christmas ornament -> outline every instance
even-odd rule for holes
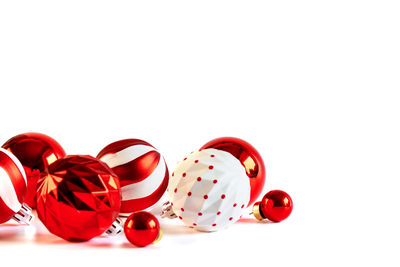
[[[249,201],[250,195],[250,184],[244,168],[238,160],[229,153],[221,150],[211,149],[205,149],[200,151],[192,153],[179,164],[172,175],[168,188],[170,204],[163,207],[163,217],[173,217],[172,212],[187,225],[201,231],[215,231],[224,228],[237,221],[241,216],[243,210]]]
[[[293,207],[293,203],[291,198],[286,192],[279,190],[272,190],[265,195],[260,202],[256,202],[253,207],[253,213],[255,217],[259,220],[267,219],[274,222],[279,222],[287,218],[291,214]]]
[[[31,210],[27,205],[23,203],[26,195],[26,176],[22,165],[14,155],[8,151],[0,147],[0,224],[7,222],[8,220],[13,219],[20,223],[30,224],[33,218]]]
[[[145,211],[139,211],[130,215],[127,219],[125,223],[124,230],[125,235],[129,242],[136,246],[140,247],[144,247],[150,244],[155,244],[160,240],[162,236],[162,232],[158,221],[156,217],[150,213]]]
[[[154,205],[162,196],[167,189],[169,176],[167,166],[164,159],[158,151],[153,146],[146,142],[138,139],[127,139],[112,143],[104,148],[96,157],[104,162],[116,173],[119,178],[122,194],[121,215],[126,216],[133,212],[146,209]]]
[[[66,155],[63,149],[58,142],[46,135],[38,133],[26,133],[24,134],[18,135],[8,140],[2,147],[6,149],[15,155],[19,160],[23,166],[27,176],[27,192],[25,200],[26,204],[33,208],[35,207],[34,197],[36,193],[37,182],[40,177],[40,175],[50,164]]]
[[[120,207],[120,188],[118,178],[107,165],[90,156],[81,156],[67,156],[58,160],[52,164],[43,172],[38,184],[36,199],[36,205],[38,217],[50,232],[60,237],[69,241],[85,241],[100,235],[106,231],[117,218]]]
[[[212,148],[225,151],[230,153],[239,160],[244,167],[247,175],[250,180],[250,185],[251,189],[250,200],[246,205],[249,206],[254,203],[261,193],[263,189],[265,183],[265,179],[266,175],[265,166],[262,158],[256,149],[251,145],[245,141],[238,138],[230,137],[222,137],[220,138],[214,139],[202,146],[201,150],[202,149]]]

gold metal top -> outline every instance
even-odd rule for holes
[[[260,202],[256,202],[253,207],[253,214],[256,219],[262,221],[260,220],[264,220],[264,219],[261,214],[260,209]]]
[[[163,234],[162,228],[161,230],[160,228],[159,234],[155,241],[152,243],[154,244],[158,243],[162,238]]]

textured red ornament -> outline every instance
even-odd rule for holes
[[[115,142],[107,146],[98,153],[97,158],[104,162],[116,173],[119,178],[121,187],[122,197],[121,211],[122,215],[128,215],[135,211],[144,210],[154,205],[162,197],[168,185],[169,177],[168,169],[162,155],[151,145],[143,140],[135,139],[127,139]]]
[[[259,205],[260,213],[262,217],[274,222],[279,222],[287,218],[291,214],[293,207],[293,203],[291,197],[286,192],[279,190],[272,190],[265,195],[262,199]]]
[[[46,171],[44,171],[39,181],[36,198],[36,204],[38,217],[51,233],[69,241],[85,241],[100,235],[106,231],[112,224],[117,219],[120,208],[120,188],[118,178],[107,165],[95,158],[90,156],[67,156],[51,164]]]
[[[136,246],[140,247],[144,247],[150,244],[158,242],[161,238],[161,231],[159,223],[156,217],[150,213],[144,211],[140,211],[132,214],[126,220],[124,228],[124,232],[129,242]]]
[[[8,151],[0,148],[0,224],[6,222],[12,218],[21,208],[26,194],[26,179],[24,171],[22,166],[19,162],[17,158]]]
[[[35,206],[35,202],[34,198],[36,193],[37,182],[40,177],[40,175],[50,164],[66,155],[65,152],[59,143],[52,138],[46,135],[38,133],[27,133],[18,135],[8,140],[2,147],[6,149],[16,156],[23,166],[27,177],[27,194],[24,202],[33,209]]]
[[[266,174],[265,167],[263,160],[261,156],[258,152],[252,145],[241,139],[232,137],[223,137],[212,140],[201,147],[201,149],[212,148],[222,150],[230,153],[239,160],[244,167],[246,171],[247,176],[249,177],[251,190],[250,196],[250,200],[248,206],[255,202],[261,193],[264,187]]]

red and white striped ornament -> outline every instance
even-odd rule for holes
[[[4,223],[11,219],[13,219],[21,223],[30,223],[33,217],[30,213],[30,208],[23,204],[27,191],[27,178],[23,166],[15,156],[7,150],[0,148],[0,223]]]
[[[143,140],[135,139],[128,139],[115,142],[105,147],[96,157],[106,163],[117,175],[120,181],[122,198],[121,207],[121,215],[126,216],[133,212],[146,209],[157,203],[163,195],[168,185],[169,177],[168,169],[164,159],[160,153],[151,145]]]

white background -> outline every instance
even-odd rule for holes
[[[215,137],[232,136],[243,138],[253,144],[263,156],[267,167],[266,192],[272,189],[281,189],[290,193],[294,201],[294,209],[290,218],[279,224],[257,223],[249,216],[229,229],[211,234],[197,233],[187,229],[178,221],[161,221],[165,234],[160,244],[143,249],[135,249],[122,238],[98,238],[88,243],[70,244],[50,235],[37,223],[32,227],[0,226],[0,244],[1,266],[21,265],[21,254],[36,266],[149,266],[233,266],[257,265],[272,266],[399,266],[399,230],[400,128],[399,124],[400,56],[400,5],[398,1],[339,0],[333,1],[215,1],[0,1],[0,143],[17,134],[30,131],[42,132],[56,138],[69,154],[95,154],[108,143],[123,138],[142,138],[162,150],[171,170],[187,154]]]

